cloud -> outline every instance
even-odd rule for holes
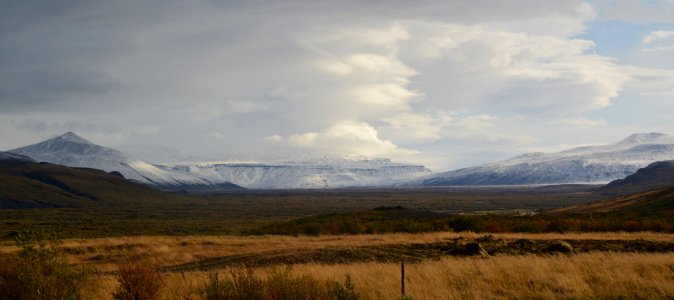
[[[376,129],[369,124],[363,122],[351,121],[343,121],[329,127],[324,131],[319,133],[313,132],[298,134],[290,136],[288,140],[292,145],[303,148],[315,149],[320,151],[353,155],[360,155],[372,157],[410,156],[417,153],[416,151],[400,148],[388,140],[384,140],[379,137]]]
[[[593,3],[599,13],[600,18],[608,20],[621,20],[633,22],[640,22],[644,23],[649,22],[666,23],[670,23],[674,22],[674,2],[667,0],[595,0]]]
[[[283,141],[283,137],[277,134],[272,134],[272,135],[265,137],[264,140],[275,143]]]
[[[208,133],[208,137],[214,139],[222,139],[226,138],[226,134],[223,133],[218,131],[212,131]]]
[[[660,30],[656,30],[658,31],[653,31],[651,32],[642,39],[642,43],[645,44],[652,44],[652,43],[660,41],[669,39],[674,38],[674,30],[670,31]]]
[[[388,136],[398,141],[407,142],[418,142],[438,140],[442,137],[442,128],[450,122],[450,118],[446,116],[442,117],[435,117],[430,115],[406,112],[383,119],[385,125],[380,127],[380,131],[382,131],[384,136]]]
[[[408,47],[402,46],[401,55],[411,61],[418,61],[426,67],[413,66],[422,74],[414,78],[410,87],[424,92],[425,102],[448,110],[465,109],[478,109],[502,113],[506,111],[517,113],[544,114],[548,115],[586,112],[610,106],[612,98],[616,97],[629,77],[622,73],[619,65],[612,59],[585,53],[593,47],[592,41],[544,36],[538,36],[483,29],[483,27],[415,22],[409,25],[414,28],[411,32],[416,38]]]
[[[192,154],[222,154],[224,150],[252,155],[293,152],[297,150],[342,152],[422,162],[425,156],[432,157],[433,164],[448,167],[456,161],[472,162],[479,159],[468,157],[478,149],[497,149],[508,154],[527,147],[551,146],[552,140],[566,139],[558,143],[583,143],[567,130],[592,125],[587,140],[608,137],[610,133],[600,120],[616,123],[617,116],[595,116],[625,110],[624,105],[635,102],[624,95],[664,108],[672,94],[671,52],[657,48],[670,46],[665,33],[645,36],[636,66],[594,54],[594,41],[578,38],[596,18],[618,17],[630,6],[628,2],[619,10],[613,5],[582,1],[67,1],[36,4],[23,0],[3,5],[0,11],[0,139],[7,146],[38,140],[67,130],[78,130],[102,143],[155,143]],[[487,154],[474,155],[486,160]]]
[[[584,128],[590,127],[603,126],[607,125],[607,122],[605,120],[595,119],[589,119],[581,117],[574,117],[572,118],[564,118],[560,120],[556,121],[553,121],[553,124],[557,124],[574,126]]]
[[[670,69],[674,68],[674,30],[654,30],[643,37],[641,44],[628,59],[629,63],[642,67],[648,67],[654,69]]]

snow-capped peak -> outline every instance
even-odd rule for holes
[[[27,156],[37,161],[53,163],[73,167],[83,167],[99,169],[108,172],[116,171],[122,174],[125,178],[144,183],[166,186],[188,184],[209,184],[210,182],[202,178],[187,174],[163,170],[156,166],[139,161],[128,156],[117,150],[94,144],[70,131],[57,137],[35,144],[12,150],[10,152]]]
[[[93,143],[81,137],[70,131],[66,133],[47,141],[58,142],[70,142],[82,144],[86,144],[93,145]]]
[[[616,145],[629,146],[644,144],[663,143],[674,143],[674,135],[665,134],[663,133],[652,132],[650,133],[636,133],[631,135],[625,139],[617,143]]]

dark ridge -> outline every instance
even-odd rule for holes
[[[81,192],[69,186],[63,182],[50,176],[43,173],[37,172],[31,172],[24,175],[24,176],[30,179],[39,181],[46,184],[54,186],[64,191],[73,195],[86,198],[94,201],[99,200],[96,196],[86,193]]]
[[[100,170],[85,168],[74,168],[48,163],[34,163],[5,160],[0,160],[0,209],[42,208],[58,207],[65,208],[104,207],[131,207],[141,205],[158,205],[182,197],[169,193],[165,193],[155,189]]]
[[[125,178],[120,172],[116,171],[113,171],[108,173],[114,176],[120,177],[121,178]]]
[[[600,188],[597,190],[601,193],[609,195],[623,195],[634,194],[650,190],[670,187],[674,187],[674,161],[661,161],[650,164],[646,167],[640,169],[635,173],[623,179],[615,180]]]

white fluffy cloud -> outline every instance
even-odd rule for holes
[[[304,148],[315,149],[328,152],[345,153],[353,155],[360,155],[374,157],[409,156],[418,153],[412,150],[399,148],[389,140],[384,140],[380,138],[376,129],[372,126],[364,122],[352,121],[342,121],[328,128],[323,132],[320,133],[312,132],[294,135],[289,137],[288,141],[293,145]]]
[[[643,38],[642,43],[645,44],[650,44],[661,41],[670,39],[674,39],[674,31],[658,30],[650,33]]]

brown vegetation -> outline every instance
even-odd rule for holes
[[[148,283],[159,278],[165,284],[157,296],[163,299],[208,299],[207,291],[222,295],[242,294],[252,286],[268,295],[324,295],[344,292],[350,289],[362,299],[395,299],[400,297],[400,288],[399,251],[426,253],[436,245],[465,245],[477,242],[490,256],[452,256],[451,252],[440,249],[438,256],[406,261],[406,292],[414,299],[521,298],[591,298],[612,299],[627,298],[666,299],[674,297],[674,251],[665,249],[665,253],[617,252],[621,250],[581,252],[588,247],[621,246],[637,246],[645,252],[650,247],[671,246],[674,242],[674,235],[653,233],[511,234],[497,234],[490,236],[472,233],[446,233],[299,237],[279,236],[233,237],[229,236],[133,237],[63,240],[58,249],[69,262],[90,267],[88,284],[80,288],[81,296],[88,299],[110,299],[123,287],[124,270],[144,269],[149,279],[135,281]],[[264,256],[276,251],[283,251],[300,256],[306,253],[335,249],[353,251],[376,248],[392,257],[389,261],[368,260],[357,262],[342,261],[322,262],[296,262],[291,269],[277,266],[250,269],[224,265],[209,271],[187,270],[157,272],[145,264],[128,263],[128,258],[141,259],[151,256],[159,269],[202,260],[244,255]],[[7,244],[0,247],[0,259],[15,261],[18,247]],[[0,278],[4,279],[11,269],[12,263],[2,263]],[[506,252],[498,249],[518,251],[528,249],[542,252]],[[564,242],[573,248],[566,253]],[[4,281],[0,281],[0,288],[4,288]],[[344,280],[348,274],[350,283]]]
[[[72,203],[60,201],[49,202],[61,208],[0,209],[0,239],[11,239],[17,232],[39,228],[58,232],[63,237],[101,237],[139,235],[214,235],[247,233],[267,224],[308,216],[335,213],[358,212],[382,206],[403,206],[414,211],[434,211],[444,214],[477,213],[493,212],[497,214],[527,212],[557,208],[600,199],[596,194],[575,190],[549,191],[538,188],[504,188],[500,189],[472,188],[387,189],[342,190],[242,191],[213,195],[183,195],[135,190],[120,186],[102,186],[68,182],[70,187],[84,187],[101,200]],[[0,200],[8,190],[0,188]],[[22,195],[20,188],[17,192],[18,197]],[[38,198],[45,195],[37,193]]]
[[[130,258],[151,258],[158,267],[163,267],[225,257],[231,257],[243,255],[264,255],[271,252],[298,253],[326,249],[355,249],[363,247],[392,247],[402,248],[412,244],[441,244],[454,241],[460,237],[468,242],[481,238],[485,234],[467,233],[440,232],[438,233],[403,234],[326,236],[206,236],[188,236],[174,237],[158,236],[85,239],[63,239],[60,244],[64,257],[71,263],[86,263],[99,272],[114,272],[119,264]],[[641,239],[645,241],[674,244],[674,235],[648,232],[624,233],[581,233],[561,234],[557,233],[537,234],[493,234],[495,240],[515,241],[525,239],[533,241],[544,241],[540,245],[559,240],[596,241],[597,244],[607,244],[601,241],[637,241]],[[18,250],[14,242],[0,242],[0,253],[12,253]]]
[[[640,193],[627,195],[603,200],[574,205],[567,207],[559,208],[552,211],[554,213],[605,213],[631,207],[647,205],[654,202],[670,199],[674,199],[674,188],[661,188]]]
[[[18,253],[11,253],[0,258],[0,294],[3,298],[12,299],[52,299],[57,300],[76,299],[80,298],[80,291],[85,284],[87,270],[71,265],[66,262],[56,239],[54,235],[46,232],[26,232],[17,236],[16,242],[19,249]]]
[[[492,256],[488,258],[474,257],[446,257],[441,259],[406,264],[406,293],[413,299],[671,299],[674,295],[674,253],[660,254],[596,252],[572,255],[556,255]],[[349,274],[361,299],[398,299],[400,295],[400,263],[368,263],[350,264],[317,264],[313,263],[296,265],[292,268],[292,277],[310,276],[317,282],[342,278]],[[186,272],[182,273],[163,273],[162,277],[167,287],[163,292],[164,299],[204,299],[199,294],[203,287],[209,283],[209,272]],[[114,285],[114,276],[108,275],[97,279],[98,292],[91,299],[109,299]],[[274,272],[268,268],[255,269],[258,279]],[[220,281],[231,276],[231,270],[218,271]]]
[[[291,273],[291,268],[287,267],[283,269],[274,268],[267,270],[264,275],[256,275],[253,268],[239,268],[231,269],[228,275],[223,278],[214,272],[208,275],[208,279],[201,287],[196,290],[196,294],[203,299],[214,300],[283,300],[287,299],[326,300],[356,300],[360,298],[348,273],[343,284],[331,278],[322,282],[307,274],[298,275]]]
[[[113,293],[113,298],[117,300],[135,300],[140,299],[149,300],[158,299],[163,284],[159,275],[156,271],[154,266],[147,260],[129,260],[118,265],[116,276],[119,285]]]

